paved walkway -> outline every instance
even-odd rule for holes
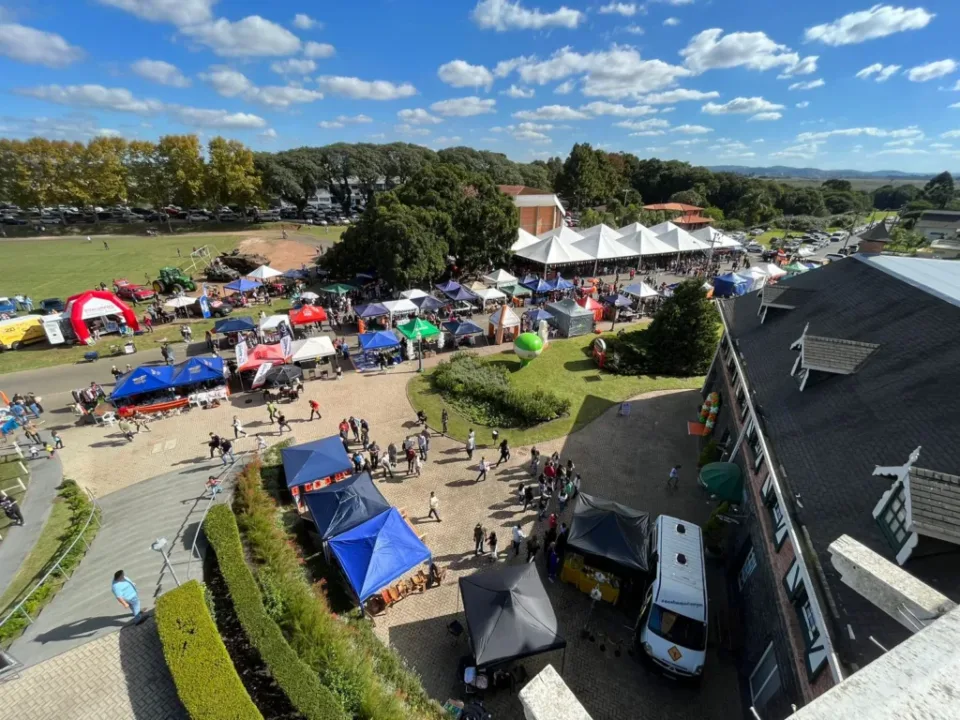
[[[175,687],[167,669],[153,618],[142,624],[113,633],[65,653],[40,665],[26,669],[0,685],[0,720],[184,720],[188,717],[177,696]]]
[[[0,592],[6,589],[25,559],[36,543],[51,512],[57,488],[62,481],[62,467],[59,457],[48,459],[45,453],[35,460],[23,459],[31,475],[26,494],[19,504],[25,520],[24,526],[9,526],[0,545]],[[49,440],[49,433],[41,431],[41,437],[45,440]],[[21,448],[26,449],[29,445],[21,444]]]
[[[128,624],[130,616],[117,602],[110,590],[113,574],[121,568],[137,584],[143,611],[152,610],[156,597],[177,586],[159,553],[150,548],[157,537],[166,537],[172,565],[181,582],[201,574],[201,561],[189,561],[194,536],[208,503],[203,497],[208,476],[222,472],[221,464],[203,462],[186,469],[162,475],[101,498],[103,525],[90,550],[74,574],[40,616],[12,646],[9,653],[26,666],[35,665],[110,633]]]

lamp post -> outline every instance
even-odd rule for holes
[[[165,566],[169,569],[178,587],[181,585],[181,584],[169,559],[169,555],[164,549],[168,543],[167,538],[157,538],[151,546],[152,549],[159,552],[163,557]]]
[[[422,336],[421,331],[417,328],[415,335],[418,345],[418,373],[423,373],[423,363],[422,340]]]

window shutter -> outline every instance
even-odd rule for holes
[[[802,576],[801,576],[799,563],[795,558],[783,579],[783,582],[789,598],[791,602],[795,600],[803,585]]]
[[[774,520],[776,524],[774,532],[775,546],[778,551],[782,546],[787,536],[788,532],[786,518],[786,514],[784,510],[780,508],[779,518],[774,514]]]
[[[819,675],[823,668],[827,663],[827,653],[823,645],[817,645],[808,649],[805,653],[805,661],[807,668],[809,682],[814,682]]]
[[[772,504],[772,500],[775,496],[773,489],[773,476],[768,473],[767,477],[761,489],[761,494],[763,499],[768,506]]]

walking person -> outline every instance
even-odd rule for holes
[[[559,512],[561,515],[564,511],[566,506],[569,499],[569,495],[567,491],[567,487],[566,485],[561,488],[557,497],[558,503]]]
[[[134,438],[134,434],[130,425],[125,418],[119,421],[118,428],[120,431],[126,438],[129,442],[133,442]]]
[[[396,467],[398,458],[398,449],[395,443],[391,442],[388,446],[387,450],[388,462],[391,467],[394,468]],[[392,471],[391,476],[392,478]]]
[[[420,459],[426,462],[429,446],[429,441],[426,433],[428,432],[425,430],[417,435],[417,441]]]
[[[412,445],[408,442],[405,443],[405,449],[407,464],[407,474],[409,475],[413,473],[414,465],[414,461],[416,457],[417,459],[417,454],[414,450]]]
[[[350,416],[349,420],[348,422],[355,442],[360,442],[360,428],[359,423],[354,416]]]
[[[278,412],[276,405],[272,401],[268,401],[266,406],[270,422],[272,425],[275,421],[276,416]]]
[[[476,445],[475,433],[473,429],[470,429],[468,435],[466,443],[466,451],[468,455],[468,460],[472,460],[473,455]]]
[[[209,435],[210,439],[207,444],[210,450],[210,458],[213,459],[215,452],[219,450],[221,442],[221,438],[217,435],[211,432]]]
[[[448,412],[446,408],[444,408],[441,415],[442,435],[446,436],[448,431],[448,424],[449,416]]]
[[[478,522],[475,527],[473,533],[475,549],[475,557],[484,553],[484,549],[485,533],[481,523]]]
[[[114,576],[112,586],[112,592],[120,604],[131,612],[134,622],[139,625],[145,618],[142,616],[138,594],[136,586],[133,581],[126,577],[123,570],[118,570]]]
[[[534,533],[529,536],[526,543],[527,551],[526,562],[529,563],[535,561],[536,556],[540,548],[540,542],[538,536]]]
[[[54,445],[54,449],[63,449],[64,446],[61,435],[55,429],[52,433],[52,438]]]
[[[369,443],[369,425],[365,419],[361,419],[359,422],[360,430],[360,438],[363,448],[366,449]]]
[[[478,467],[479,473],[475,481],[475,482],[486,481],[489,467],[485,459],[482,456]]]
[[[32,420],[27,422],[24,428],[24,431],[27,437],[32,443],[41,444],[42,442],[37,426]]]
[[[531,449],[531,453],[530,470],[532,476],[537,476],[539,472],[540,458],[541,453],[535,446]]]
[[[339,435],[345,447],[348,443],[348,439],[349,425],[345,417],[340,423],[338,427]]]
[[[237,415],[233,416],[232,426],[234,431],[235,439],[239,439],[240,435],[247,437],[248,433],[244,429],[241,422]]]
[[[670,487],[677,488],[679,481],[679,470],[682,466],[678,464],[672,467],[669,473],[667,483],[667,487],[670,488]]]
[[[548,580],[551,582],[555,582],[559,567],[559,556],[557,552],[555,543],[551,543],[548,554]]]
[[[505,437],[501,442],[499,448],[500,452],[500,456],[497,463],[497,468],[503,462],[509,461],[511,454],[508,441]]]
[[[529,506],[533,504],[534,500],[534,494],[532,485],[525,485],[522,492],[523,500],[523,507],[522,511],[525,512]]]
[[[257,446],[256,451],[258,455],[262,455],[262,454],[267,448],[267,443],[265,439],[261,433],[256,433]]]
[[[490,548],[490,556],[491,562],[496,562],[498,558],[498,539],[495,531],[491,531],[487,539],[487,542]]]
[[[413,455],[415,475],[420,478],[422,471],[422,466],[423,468],[421,457],[418,453],[414,452]]]
[[[0,491],[0,507],[6,516],[20,526],[24,526],[24,518],[17,502],[4,491]]]
[[[283,435],[282,434],[284,428],[288,429],[292,434],[293,430],[286,419],[282,411],[278,411],[276,418],[277,419],[278,427],[279,434]]]
[[[519,525],[515,525],[512,529],[512,545],[516,557],[519,557],[520,549],[526,537],[522,529]]]
[[[307,402],[310,408],[310,414],[309,421],[312,421],[314,418],[314,414],[316,414],[317,419],[322,419],[322,416],[320,412],[320,407],[318,401],[311,399]]]
[[[220,444],[220,448],[222,463],[224,466],[228,465],[227,459],[229,455],[231,465],[237,461],[232,451],[232,442],[227,438],[222,438]]]
[[[440,502],[436,496],[434,491],[431,491],[429,501],[429,505],[428,518],[433,517],[435,518],[437,522],[442,522],[438,510]]]

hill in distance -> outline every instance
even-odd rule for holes
[[[749,176],[775,178],[796,178],[822,181],[833,178],[838,178],[853,179],[851,178],[902,180],[929,180],[934,174],[920,173],[911,173],[893,170],[864,171],[848,169],[826,170],[814,168],[800,168],[785,166],[754,167],[734,165],[724,165],[720,166],[707,166],[712,172],[730,172]]]

